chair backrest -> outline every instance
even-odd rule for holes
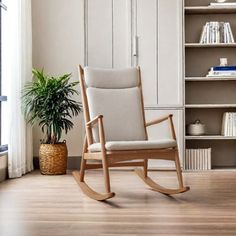
[[[143,140],[147,139],[143,106],[140,73],[139,68],[130,68],[118,70],[116,69],[101,69],[86,67],[85,66],[83,76],[83,82],[86,99],[86,104],[84,101],[84,109],[88,110],[89,119],[92,119],[99,115],[103,115],[105,135],[106,141],[128,141]],[[94,142],[99,142],[99,139],[97,127],[93,128],[93,136]]]

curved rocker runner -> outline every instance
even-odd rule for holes
[[[112,192],[108,193],[104,193],[104,194],[96,192],[89,187],[84,181],[80,181],[80,176],[79,171],[74,171],[73,174],[74,177],[78,183],[81,189],[86,195],[95,200],[102,201],[106,200],[115,196],[115,193]]]
[[[181,187],[177,189],[171,189],[165,188],[161,186],[154,182],[151,178],[147,176],[145,178],[144,172],[140,170],[136,169],[135,171],[142,180],[150,187],[154,190],[167,195],[171,195],[185,192],[189,190],[191,188],[187,187],[182,187],[181,189]]]
[[[73,176],[78,183],[82,191],[90,198],[100,201],[106,200],[115,196],[115,192],[111,192],[109,173],[109,167],[114,167],[131,166],[142,167],[144,170],[136,169],[136,172],[143,181],[154,190],[167,195],[182,193],[188,191],[190,187],[184,187],[183,182],[182,173],[179,160],[178,150],[175,131],[171,114],[146,123],[145,119],[144,110],[140,68],[130,68],[121,70],[109,69],[98,69],[86,67],[84,70],[80,65],[79,70],[81,91],[84,110],[84,115],[86,126],[86,132],[83,149],[81,165],[80,171],[74,171]],[[164,188],[156,183],[147,175],[148,171],[148,159],[158,159],[174,161],[175,163],[179,187],[175,189]],[[105,193],[99,193],[90,188],[85,181],[85,170],[102,168],[104,177]],[[158,124],[165,121],[169,122],[170,130],[172,138],[166,139],[148,140],[147,127]],[[86,160],[99,160],[102,164],[88,164]]]

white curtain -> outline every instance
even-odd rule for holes
[[[21,91],[26,82],[31,81],[32,77],[32,41],[31,8],[31,0],[7,0],[6,3],[7,7],[6,18],[6,25],[7,23],[6,31],[5,52],[7,60],[6,61],[7,90],[8,100],[7,104],[8,108],[8,128],[9,132],[8,139],[8,169],[10,178],[14,178],[19,177],[33,169],[32,132],[32,128],[26,123],[22,114],[21,103]]]

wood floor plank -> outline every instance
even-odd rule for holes
[[[113,170],[111,174],[112,191],[116,193],[115,197],[105,202],[97,202],[85,196],[81,191],[70,173],[62,176],[44,176],[36,171],[19,179],[8,180],[0,184],[0,236],[58,236],[90,235],[97,236],[106,236],[167,235],[236,235],[236,171],[216,171],[189,173],[184,173],[185,184],[192,188],[189,192],[173,196],[166,196],[151,190],[131,171],[121,171]],[[149,174],[162,185],[174,188],[177,184],[175,172],[153,172]],[[102,173],[99,169],[94,171],[88,171],[87,180],[98,191],[104,191]]]

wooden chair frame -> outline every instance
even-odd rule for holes
[[[82,99],[84,110],[84,117],[86,124],[86,133],[84,141],[81,164],[80,171],[73,171],[73,176],[81,188],[82,191],[90,198],[101,201],[114,197],[116,193],[111,192],[109,172],[109,167],[136,166],[143,167],[143,170],[137,168],[135,171],[144,182],[154,190],[167,195],[175,194],[185,192],[189,190],[189,187],[184,187],[183,182],[182,173],[179,160],[178,147],[170,148],[143,150],[110,151],[106,150],[105,143],[106,143],[103,122],[103,118],[102,114],[91,120],[90,118],[84,78],[84,69],[79,65],[79,73]],[[148,175],[148,159],[158,159],[174,161],[175,163],[178,180],[179,184],[179,188],[173,189],[164,188],[153,181]],[[104,176],[106,193],[99,193],[90,188],[85,181],[85,170],[94,169],[98,168],[103,168],[103,172]],[[155,120],[146,123],[145,119],[141,78],[140,68],[138,66],[139,76],[139,88],[141,93],[142,109],[145,131],[146,140],[148,139],[146,127],[158,124],[165,121],[169,121],[170,129],[173,139],[176,140],[176,136],[173,122],[172,115],[165,116]],[[89,145],[93,144],[92,129],[93,125],[98,125],[98,129],[101,148],[101,152],[91,152],[87,149]],[[86,160],[100,160],[102,164],[88,164]],[[130,160],[140,160],[133,162],[123,162]]]

